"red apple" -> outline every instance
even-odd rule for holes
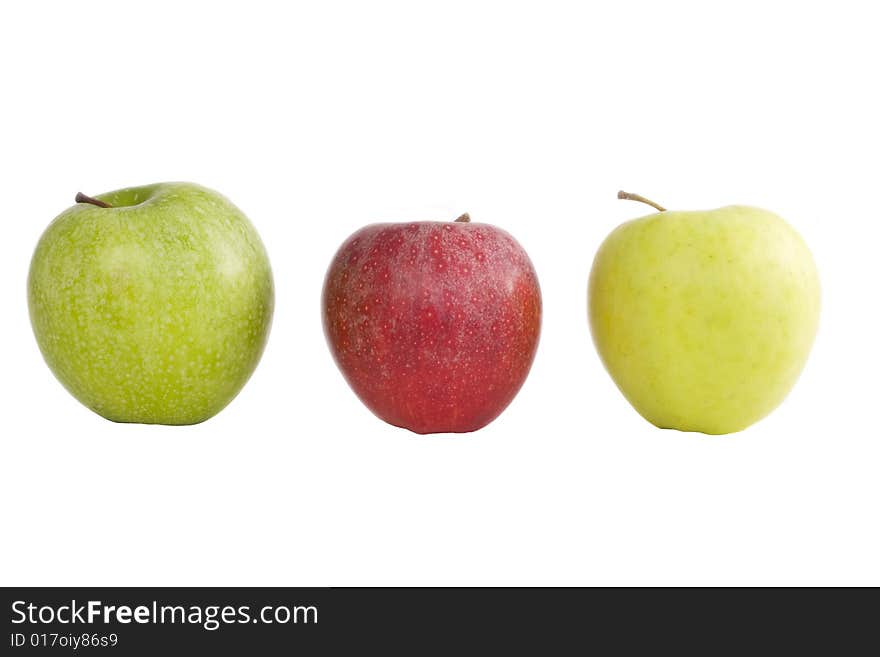
[[[335,360],[354,392],[382,420],[417,433],[468,432],[480,429],[497,417],[514,398],[530,370],[538,344],[541,316],[541,296],[536,273],[525,251],[508,233],[494,226],[470,222],[467,214],[452,222],[383,223],[366,226],[349,237],[334,257],[325,279],[322,304],[325,333]]]

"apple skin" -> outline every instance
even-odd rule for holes
[[[114,207],[106,208],[80,202],[57,217],[42,235],[31,262],[28,285],[30,315],[36,340],[50,369],[75,398],[103,417],[118,422],[180,425],[200,423],[218,413],[236,396],[253,372],[264,349],[270,327],[274,301],[272,275],[267,255],[257,232],[242,212],[219,193],[190,183],[164,183],[115,191],[96,197]]]
[[[324,328],[330,350],[348,383],[365,405],[384,421],[420,434],[448,432],[462,433],[478,430],[496,418],[514,398],[529,373],[538,344],[541,318],[541,296],[536,273],[525,251],[508,233],[489,224],[457,222],[427,222],[371,224],[347,239],[333,259],[326,276],[322,304]]]
[[[803,369],[816,333],[820,307],[819,279],[811,253],[800,237],[784,220],[771,212],[747,206],[731,206],[711,211],[663,212],[625,223],[610,234],[595,256],[589,283],[589,318],[594,342],[605,366],[624,396],[643,417],[659,427],[721,435],[742,430],[769,414],[787,395]]]

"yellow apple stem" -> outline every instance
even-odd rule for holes
[[[456,219],[455,218],[454,222],[466,223],[470,222],[470,217],[468,213],[464,213]]]
[[[666,208],[638,194],[629,193],[624,191],[619,191],[617,195],[617,199],[636,201],[647,204],[662,212],[666,211]]]
[[[99,207],[105,208],[109,208],[113,207],[109,204],[96,198],[90,197],[80,192],[78,192],[75,197],[75,203],[89,203]]]

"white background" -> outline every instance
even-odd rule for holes
[[[0,11],[0,175],[3,215],[0,241],[2,452],[0,459],[0,583],[10,585],[880,584],[880,434],[876,427],[878,345],[879,42],[871,3],[740,2],[488,3],[209,3],[159,2],[5,3]],[[277,290],[277,310],[268,348],[255,375],[231,407],[203,425],[185,428],[115,425],[86,410],[61,387],[43,363],[29,326],[25,290],[28,261],[42,229],[82,191],[91,194],[165,180],[191,180],[222,191],[250,216],[270,249]],[[621,187],[679,210],[743,203],[767,207],[790,220],[814,251],[824,287],[821,329],[807,368],[788,400],[767,419],[738,435],[714,437],[657,430],[633,412],[604,371],[591,343],[586,318],[586,282],[594,252],[609,230],[648,209],[614,199]],[[545,310],[541,343],[532,373],[516,400],[494,424],[472,435],[422,437],[382,424],[348,390],[324,344],[318,307],[323,274],[337,246],[355,229],[378,220],[452,219],[462,212],[509,230],[531,254],[542,284]]]

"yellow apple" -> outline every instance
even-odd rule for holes
[[[771,413],[788,394],[803,369],[816,334],[820,308],[820,287],[815,263],[805,242],[782,218],[766,210],[745,206],[731,206],[709,211],[669,211],[641,197],[621,192],[618,197],[645,201],[661,211],[623,224],[609,235],[596,254],[589,281],[589,319],[594,342],[605,367],[625,397],[641,415],[658,427],[717,434],[740,431]]]

